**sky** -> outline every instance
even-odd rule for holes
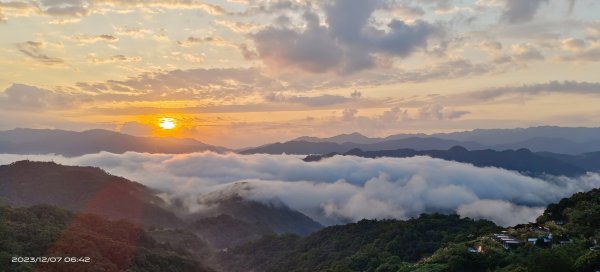
[[[600,116],[600,2],[596,0],[264,0],[0,0],[0,117],[0,131],[20,127],[80,130],[103,128],[141,136],[168,136],[193,138],[212,144],[236,148],[288,140],[305,135],[326,137],[342,133],[358,132],[371,136],[385,136],[398,133],[458,131],[479,128],[508,128],[547,125],[595,127]],[[172,129],[160,129],[167,122]]]

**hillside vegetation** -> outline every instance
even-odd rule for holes
[[[49,206],[35,206],[28,208],[17,208],[5,206],[0,206],[0,263],[3,271],[50,271],[54,272],[85,271],[103,271],[107,272],[120,271],[172,271],[209,272],[214,271],[193,258],[184,251],[171,247],[166,244],[160,244],[150,237],[147,232],[138,226],[126,221],[109,221],[93,215],[75,215],[70,212]],[[42,257],[77,257],[78,262],[40,263],[12,263],[12,257]],[[83,261],[85,257],[90,257],[90,262]]]
[[[267,237],[241,246],[219,256],[225,271],[368,271],[375,272],[442,271],[522,271],[557,272],[572,271],[591,272],[600,269],[600,249],[596,243],[600,238],[600,188],[586,193],[579,193],[549,206],[535,224],[519,225],[504,231],[522,242],[517,248],[507,250],[492,238],[491,234],[504,230],[489,221],[462,219],[455,215],[423,215],[418,218],[405,221],[389,220],[363,220],[354,224],[329,227],[303,238],[289,235]],[[540,238],[533,244],[526,242],[529,237]],[[540,237],[551,237],[546,243]],[[480,247],[482,252],[473,252]]]

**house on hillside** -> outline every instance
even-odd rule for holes
[[[517,247],[521,245],[521,242],[515,238],[506,234],[493,234],[493,239],[499,243],[507,250],[509,250]]]

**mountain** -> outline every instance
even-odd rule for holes
[[[356,148],[367,151],[387,150],[398,149],[407,149],[409,148],[417,150],[443,150],[451,148],[455,146],[462,146],[468,149],[483,149],[486,147],[474,142],[464,142],[428,137],[424,138],[418,137],[412,137],[410,138],[395,140],[390,140],[371,144],[361,145],[356,145]],[[349,147],[354,145],[345,145]]]
[[[482,149],[485,147],[476,143],[470,142],[460,142],[451,140],[447,140],[435,138],[425,138],[413,137],[399,140],[392,140],[368,144],[346,143],[340,144],[329,142],[319,142],[293,141],[282,143],[277,143],[264,146],[243,151],[242,154],[293,154],[304,155],[315,154],[344,153],[353,149],[359,149],[367,151],[386,150],[409,148],[417,150],[425,150],[448,149],[454,146],[464,146],[470,149]]]
[[[587,152],[600,150],[600,140],[581,142],[574,142],[561,138],[538,137],[515,143],[491,146],[491,148],[499,150],[510,149],[523,148],[525,147],[535,152],[548,152],[574,155]]]
[[[65,166],[50,162],[20,161],[11,164],[0,166],[0,203],[21,207],[43,204],[51,205],[73,211],[95,214],[114,219],[124,219],[149,225],[168,226],[179,226],[182,222],[172,213],[166,209],[166,204],[150,189],[142,185],[123,178],[111,175],[98,168],[90,167]]]
[[[374,151],[363,151],[359,149],[353,149],[341,155],[348,156],[348,155],[368,158],[389,157],[404,158],[418,156],[429,156],[429,157],[471,164],[478,167],[496,167],[519,172],[522,174],[536,177],[546,175],[544,174],[559,176],[577,176],[585,174],[587,169],[579,166],[575,160],[569,162],[548,156],[541,156],[526,149],[498,151],[492,150],[480,150],[470,151],[463,147],[457,146],[447,150],[430,150],[420,151],[412,149],[405,149]],[[339,154],[332,153],[325,155],[309,155],[303,160],[308,161],[318,161],[325,158],[337,155]]]
[[[217,216],[200,219],[191,224],[190,229],[199,236],[203,238],[210,243],[213,248],[220,249],[231,248],[260,238],[266,235],[270,235],[275,233],[265,224],[260,222],[250,223],[240,220],[226,214],[222,214]]]
[[[373,143],[380,142],[384,140],[383,138],[370,138],[359,133],[353,133],[349,134],[342,134],[335,136],[327,138],[322,138],[306,136],[300,137],[291,141],[296,141],[315,142],[313,143],[320,142],[329,142],[341,144],[347,143],[368,144]]]
[[[455,215],[447,215],[432,214],[405,221],[393,220],[363,220],[356,223],[346,225],[329,227],[303,238],[287,235],[266,237],[260,240],[246,244],[223,253],[219,257],[227,271],[265,271],[269,272],[282,271],[393,271],[377,269],[379,265],[389,259],[414,262],[433,253],[437,249],[449,242],[467,241],[470,235],[480,235],[492,233],[500,228],[488,221],[476,221],[469,219],[461,219]]]
[[[121,271],[169,271],[192,272],[215,272],[206,263],[185,252],[172,247],[167,243],[159,243],[140,227],[127,221],[110,221],[93,215],[83,214],[74,215],[70,212],[50,206],[35,206],[27,208],[19,208],[4,206],[0,206],[0,263],[2,263],[2,271],[42,271],[55,272],[100,271],[114,272]],[[61,262],[15,262],[11,260],[15,257],[31,257],[61,257]]]
[[[477,129],[469,131],[447,133],[425,134],[397,134],[382,138],[377,137],[371,138],[357,133],[349,134],[343,134],[327,138],[305,137],[298,138],[293,141],[302,141],[316,143],[323,143],[327,142],[341,144],[347,143],[366,144],[380,143],[415,138],[432,138],[453,141],[458,145],[464,146],[470,149],[490,149],[499,150],[527,148],[535,152],[549,152],[576,155],[582,153],[600,151],[600,128],[571,127],[541,126],[527,128],[505,129]],[[421,148],[406,146],[407,147],[380,148],[380,150],[388,149],[409,148],[421,150]],[[353,146],[365,150],[374,150],[366,148]],[[426,149],[440,149],[431,147]],[[327,152],[314,154],[326,154]]]
[[[60,130],[38,129],[15,129],[0,132],[0,153],[21,154],[58,154],[66,156],[76,156],[104,151],[114,153],[123,153],[128,151],[152,153],[185,153],[207,151],[207,150],[221,152],[227,150],[223,148],[210,145],[191,139],[148,137],[138,137],[111,131],[98,129],[79,132]]]
[[[300,235],[307,235],[322,228],[323,226],[301,212],[291,209],[280,202],[264,203],[244,199],[235,193],[223,195],[212,195],[198,202],[204,205],[212,208],[207,211],[190,215],[186,220],[197,223],[192,225],[196,227],[204,225],[215,229],[215,225],[221,228],[232,228],[232,224],[239,224],[248,227],[248,233],[252,236],[261,235],[273,232],[276,233],[288,233]],[[215,219],[206,219],[214,216],[218,217]],[[221,217],[226,214],[229,217]]]
[[[561,154],[546,152],[538,152],[537,154],[541,156],[551,158],[565,162],[574,165],[591,172],[596,172],[600,171],[600,152],[592,152],[575,155]]]
[[[600,270],[600,253],[597,242],[600,237],[600,188],[589,192],[578,193],[555,204],[550,204],[536,222],[503,229],[488,221],[460,218],[456,215],[422,215],[418,218],[403,221],[397,220],[363,220],[356,223],[325,228],[306,237],[301,237],[290,235],[268,236],[218,254],[217,258],[226,271],[264,271],[268,272],[289,271],[299,272],[310,271],[417,272],[467,271],[480,272],[490,271],[575,272],[591,272]],[[501,243],[496,241],[492,233],[501,233],[521,242],[515,248],[505,249]],[[532,244],[527,241],[532,238],[537,240]]]
[[[261,147],[251,148],[238,152],[244,154],[298,154],[304,155],[311,154],[324,154],[332,152],[338,153],[347,151],[352,148],[344,146],[340,144],[328,142],[318,142],[296,141],[289,141],[291,142],[279,143],[275,143],[262,146]]]
[[[531,139],[538,138],[560,138],[571,142],[582,143],[600,140],[600,128],[574,127],[542,126],[537,127],[508,129],[476,129],[471,131],[433,134],[432,137],[461,141],[472,141],[480,143],[484,145],[500,145],[521,142]],[[387,138],[394,138],[397,136],[391,136]]]
[[[290,233],[306,235],[322,228],[320,224],[300,212],[291,209],[281,203],[267,204],[243,199],[236,195],[214,195],[203,203],[213,208],[210,212],[190,214],[187,210],[174,204],[167,205],[162,199],[156,196],[156,192],[138,183],[119,177],[111,175],[99,168],[93,167],[65,166],[50,162],[19,161],[8,165],[0,166],[0,203],[20,207],[42,204],[52,205],[72,211],[95,214],[111,219],[125,219],[150,226],[186,228],[204,237],[216,246],[236,244],[258,238],[265,234],[278,233]],[[216,231],[226,229],[239,233],[232,233],[227,241],[216,237],[208,237]],[[177,215],[171,211],[180,211]],[[240,228],[247,228],[241,232]]]
[[[570,197],[562,199],[557,203],[550,204],[541,216],[537,220],[537,224],[555,223],[560,221],[561,227],[571,236],[583,238],[592,238],[596,239],[600,238],[600,187],[591,191],[577,193]]]

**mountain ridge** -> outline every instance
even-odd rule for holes
[[[571,160],[562,159],[558,156],[563,154],[549,155],[542,156],[527,149],[497,151],[489,149],[483,150],[475,150],[471,151],[461,146],[455,146],[447,150],[425,150],[403,149],[371,151],[365,151],[358,149],[353,149],[342,154],[335,153],[331,153],[324,155],[310,155],[304,158],[304,161],[313,162],[339,155],[344,156],[353,156],[369,158],[390,157],[399,158],[403,158],[419,156],[424,156],[463,163],[468,163],[478,167],[495,167],[515,171],[527,176],[538,177],[547,175],[575,177],[586,174],[588,170],[575,158],[569,157]]]
[[[287,142],[281,142],[263,145],[258,147],[242,149],[239,153],[246,154],[262,153],[271,154],[292,154],[307,155],[312,154],[343,153],[355,148],[366,151],[391,150],[406,148],[418,150],[445,150],[457,145],[466,147],[471,150],[482,150],[486,149],[503,150],[527,148],[534,152],[547,152],[574,155],[596,151],[600,151],[600,128],[541,126],[537,127],[510,129],[477,129],[469,131],[447,133],[425,134],[397,134],[384,137],[378,137],[370,138],[359,133],[343,134],[325,138],[312,137],[308,136],[299,137]]]
[[[224,152],[229,149],[211,145],[192,139],[165,137],[140,137],[113,131],[100,129],[95,129],[78,132],[65,130],[17,128],[12,130],[0,131],[0,153],[19,154],[31,155],[36,154],[57,154],[71,157],[94,153],[98,153],[104,151],[114,153],[124,153],[129,151],[147,153],[171,153],[176,154],[206,151]]]

